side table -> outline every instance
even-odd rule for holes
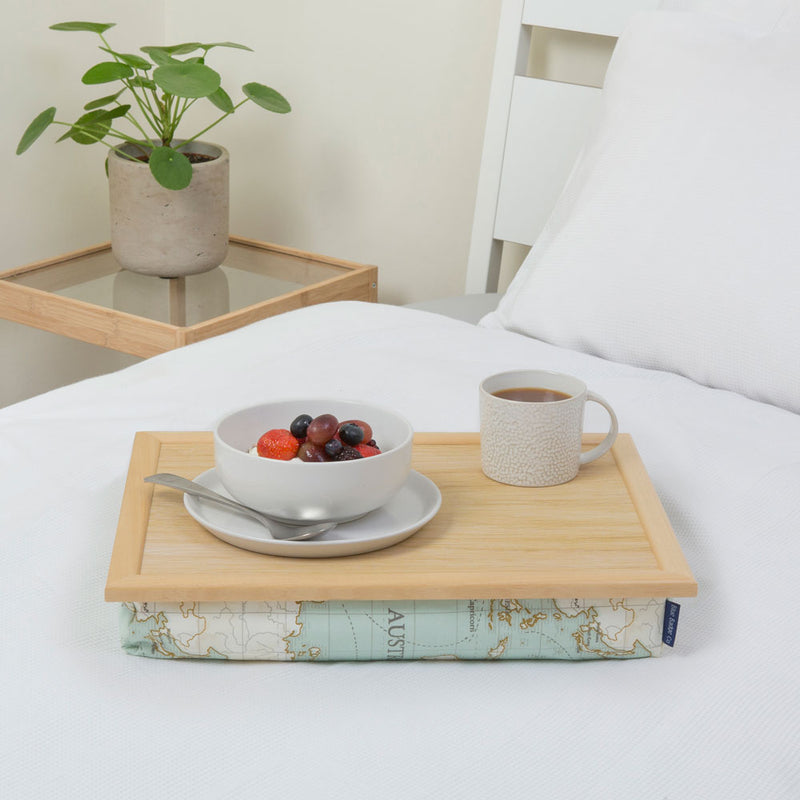
[[[225,264],[204,274],[175,278],[159,278],[126,271],[117,264],[107,243],[0,273],[0,318],[23,324],[140,357],[147,357],[232,330],[261,319],[312,304],[341,300],[377,301],[377,268],[239,237],[231,237]]]

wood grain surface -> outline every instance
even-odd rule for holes
[[[253,553],[222,542],[188,516],[180,493],[142,481],[147,474],[170,471],[192,479],[213,465],[213,444],[210,432],[139,432],[135,440],[105,594],[108,601],[406,599],[695,596],[698,588],[630,435],[621,434],[609,454],[582,468],[576,480],[556,487],[525,488],[502,485],[484,476],[480,468],[479,433],[416,433],[411,466],[434,481],[442,492],[442,507],[435,518],[410,538],[387,549],[361,555],[322,559],[286,558]],[[583,446],[591,447],[604,437],[587,433]]]

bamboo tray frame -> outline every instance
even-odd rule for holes
[[[168,281],[172,322],[168,323],[54,293],[65,285],[62,266],[80,266],[86,280],[101,276],[118,267],[97,264],[88,257],[111,252],[110,242],[6,271],[0,273],[0,318],[144,358],[224,333],[265,318],[310,305],[340,300],[358,300],[373,302],[377,300],[377,267],[334,258],[237,236],[229,236],[229,242],[246,252],[254,268],[259,258],[278,255],[288,258],[284,266],[286,280],[306,280],[322,267],[330,276],[281,295],[257,301],[251,305],[187,326],[181,310],[185,304],[185,278],[153,279]],[[37,277],[37,286],[29,286],[13,280],[26,274]]]
[[[180,492],[142,482],[146,475],[167,470],[191,478],[213,466],[213,441],[211,432],[137,432],[135,439],[105,591],[106,601],[189,601],[423,599],[695,596],[698,588],[630,435],[621,433],[609,454],[582,468],[577,478],[561,486],[530,489],[497,484],[480,471],[479,433],[417,433],[414,439],[412,466],[433,480],[442,491],[442,506],[437,516],[409,539],[386,549],[360,555],[322,559],[285,558],[254,553],[221,542],[187,515]],[[584,447],[598,443],[604,436],[584,434]]]

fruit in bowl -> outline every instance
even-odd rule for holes
[[[235,499],[282,522],[347,522],[383,506],[404,485],[410,471],[413,430],[407,419],[387,408],[362,402],[322,398],[270,402],[238,410],[223,417],[214,428],[215,469],[224,487]],[[378,451],[345,458],[319,457],[319,445],[324,451],[331,441],[340,441],[343,449],[364,446]],[[272,453],[282,453],[280,457],[260,457],[250,452],[268,434],[276,446]],[[292,432],[291,427],[301,415],[310,417],[301,437],[300,425]],[[303,460],[300,451],[306,444],[313,445],[315,455]],[[324,419],[314,428],[311,423],[326,415],[332,417],[335,423]],[[348,424],[361,430],[344,430]],[[278,436],[273,431],[286,431]]]
[[[329,412],[315,417],[304,413],[297,416],[287,428],[270,429],[263,434],[249,452],[254,455],[281,460],[291,460],[295,458],[308,462],[347,461],[378,455],[381,451],[372,435],[372,426],[362,420],[348,420],[341,422]]]

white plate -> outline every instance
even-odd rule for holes
[[[314,558],[353,555],[389,547],[411,536],[435,516],[441,506],[441,494],[438,487],[428,478],[412,469],[406,482],[390,501],[380,508],[356,520],[344,523],[312,540],[304,541],[284,541],[272,539],[264,527],[257,522],[219,505],[185,494],[184,504],[189,514],[201,525],[221,540],[238,547],[260,553],[282,556]],[[206,487],[230,498],[213,468],[197,476],[194,480]]]

